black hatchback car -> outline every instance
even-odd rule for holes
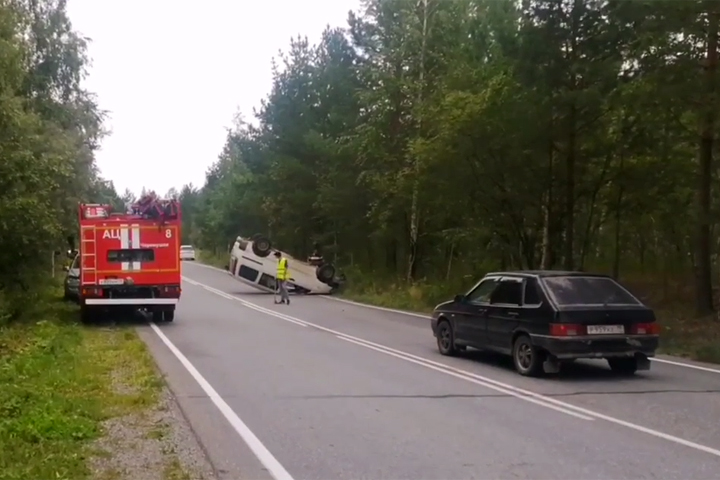
[[[550,271],[520,271],[488,274],[465,295],[457,295],[454,300],[438,305],[431,316],[431,325],[440,353],[444,355],[453,355],[469,346],[511,355],[516,369],[521,375],[534,376],[544,372],[557,373],[562,362],[582,358],[606,358],[612,371],[632,375],[638,370],[647,370],[659,344],[659,330],[653,311],[612,278],[608,276],[574,272]]]

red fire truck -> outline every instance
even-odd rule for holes
[[[90,322],[108,310],[144,310],[151,313],[154,321],[172,321],[181,293],[181,272],[179,251],[181,236],[181,214],[179,204],[176,200],[161,200],[151,192],[132,205],[127,212],[113,213],[110,205],[92,204],[79,204],[80,239],[79,252],[80,283],[79,294],[82,322]]]

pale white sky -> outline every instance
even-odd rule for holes
[[[85,87],[97,94],[101,108],[110,112],[107,125],[113,132],[104,141],[97,158],[103,177],[113,181],[120,194],[126,187],[138,194],[144,185],[162,195],[171,187],[179,187],[189,182],[201,187],[207,168],[217,159],[234,116],[239,109],[247,120],[251,120],[253,107],[257,107],[271,88],[271,61],[279,49],[287,50],[291,36],[307,35],[312,43],[317,43],[326,25],[346,27],[347,11],[359,9],[360,0],[208,0],[201,2],[161,0],[127,1],[69,0],[68,8],[74,28],[91,39],[89,53],[93,61]]]

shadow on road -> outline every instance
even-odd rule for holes
[[[629,381],[638,380],[654,380],[653,378],[646,375],[646,372],[639,372],[633,376],[628,376],[616,373],[610,370],[605,360],[594,360],[584,361],[585,360],[564,364],[558,374],[544,374],[543,379],[561,382],[574,383],[611,381],[616,382],[620,380],[625,380]],[[460,355],[461,358],[466,358],[470,360],[513,372],[515,371],[512,359],[508,356],[503,355],[492,352],[473,350],[469,350]]]

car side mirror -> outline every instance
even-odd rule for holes
[[[458,295],[455,295],[454,300],[455,303],[463,303],[465,300],[465,296],[460,294],[456,294]]]

